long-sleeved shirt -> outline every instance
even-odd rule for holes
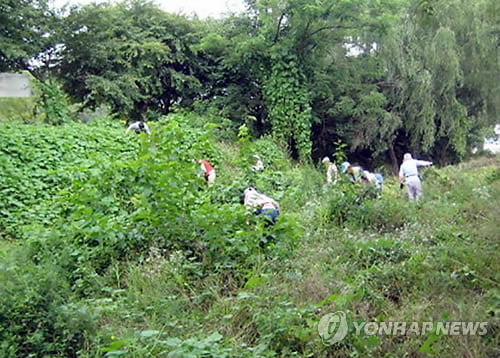
[[[401,181],[405,178],[416,177],[418,177],[418,167],[423,166],[423,167],[432,165],[432,162],[428,161],[418,160],[414,159],[410,159],[403,162],[400,168],[399,175]]]
[[[327,184],[336,183],[338,179],[338,170],[336,165],[334,164],[336,163],[328,162],[327,165],[327,170],[326,174],[327,180],[326,179]]]
[[[279,204],[273,199],[263,194],[259,193],[253,188],[249,188],[245,190],[244,206],[249,207],[265,209],[272,209],[279,210]]]
[[[145,122],[138,121],[133,123],[127,128],[127,132],[131,130],[133,130],[137,133],[144,132],[150,135],[151,133],[149,128]],[[143,124],[143,128],[141,128],[141,123]]]

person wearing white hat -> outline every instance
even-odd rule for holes
[[[341,164],[341,173],[343,174],[347,173],[350,177],[351,182],[355,182],[360,181],[363,170],[361,167],[357,166],[352,166],[351,163],[346,161]]]
[[[418,171],[418,167],[425,167],[430,166],[434,163],[427,161],[413,159],[411,153],[406,153],[403,158],[403,162],[400,168],[399,174],[399,178],[400,184],[406,183],[409,200],[417,200],[423,195],[422,186],[420,178]]]
[[[327,168],[326,173],[326,183],[327,185],[331,184],[335,184],[338,180],[339,176],[338,175],[338,171],[337,167],[335,163],[331,162],[329,157],[324,157],[322,161],[322,162],[326,167]]]

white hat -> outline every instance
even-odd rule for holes
[[[403,161],[410,160],[412,159],[412,157],[411,153],[405,153],[403,159]]]
[[[322,159],[322,163],[326,163],[330,162],[330,160],[328,156],[327,156]]]

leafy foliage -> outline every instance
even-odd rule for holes
[[[190,47],[195,38],[196,26],[181,17],[164,13],[147,1],[134,1],[113,6],[109,5],[90,5],[80,8],[75,8],[64,21],[64,49],[60,66],[61,77],[69,94],[83,102],[87,106],[93,107],[103,104],[110,104],[114,112],[123,114],[134,120],[139,120],[147,110],[160,113],[168,113],[172,105],[181,99],[190,103],[197,93],[200,86],[198,80],[194,75],[197,70]],[[81,76],[73,76],[76,71]]]
[[[396,111],[404,115],[403,127],[410,141],[410,148],[415,151],[433,152],[437,159],[444,161],[457,158],[462,158],[474,139],[474,133],[485,123],[494,123],[498,110],[498,99],[489,94],[496,85],[491,82],[491,76],[499,71],[497,56],[494,50],[497,37],[492,29],[496,26],[490,19],[481,15],[489,5],[489,0],[472,3],[451,0],[446,2],[438,2],[431,6],[426,2],[421,2],[420,7],[413,7],[397,31],[401,35],[391,37],[386,47],[391,81],[397,83],[392,98]],[[427,45],[433,50],[427,52]]]
[[[342,180],[334,186],[324,187],[323,172],[311,166],[292,166],[283,150],[272,139],[246,140],[237,145],[217,142],[213,127],[195,114],[179,113],[162,118],[152,129],[153,135],[124,135],[124,130],[111,122],[94,121],[88,125],[72,123],[60,126],[3,124],[5,163],[22,163],[36,173],[38,162],[62,175],[56,190],[40,189],[29,172],[8,172],[33,189],[26,192],[39,201],[22,198],[31,223],[18,226],[15,233],[26,240],[0,242],[0,282],[6,289],[0,295],[2,354],[6,356],[46,354],[56,356],[156,356],[160,354],[257,357],[296,356],[349,356],[353,353],[373,357],[428,348],[447,356],[461,355],[462,349],[449,336],[424,344],[425,337],[410,337],[402,343],[388,336],[368,337],[351,334],[338,346],[326,347],[317,336],[317,323],[325,312],[343,310],[353,320],[370,321],[383,314],[407,321],[423,316],[439,320],[443,314],[464,321],[490,320],[490,312],[495,312],[495,271],[498,264],[493,250],[496,227],[493,221],[499,189],[495,158],[424,173],[425,197],[418,205],[406,201],[393,179],[387,179],[380,199],[367,187]],[[240,201],[243,189],[251,184],[280,202],[282,212],[276,225],[268,228],[260,217],[246,211]],[[219,178],[210,188],[196,174],[198,165],[191,160],[198,157],[208,158],[215,166]],[[485,336],[468,337],[478,351],[492,352],[498,340],[493,330]],[[264,171],[254,172],[250,169],[256,152],[265,163]],[[15,142],[20,130],[33,140],[29,151],[27,141]],[[13,212],[14,223],[24,223],[20,212]],[[53,149],[48,140],[58,143]],[[12,195],[23,191],[17,187]]]
[[[264,87],[264,92],[267,105],[269,109],[269,119],[272,125],[272,130],[273,134],[277,139],[289,144],[291,148],[298,150],[301,159],[305,159],[309,157],[311,153],[310,128],[312,119],[309,97],[306,90],[303,85],[304,81],[304,77],[298,69],[299,64],[293,56],[283,56],[277,55],[274,59],[273,69]]]
[[[47,1],[43,0],[5,0],[0,5],[0,72],[25,70],[29,68],[29,60],[34,57],[39,57],[43,58],[54,44],[53,34],[57,20],[56,11],[51,10]]]
[[[93,314],[78,302],[71,299],[72,295],[65,279],[65,273],[56,265],[51,264],[44,266],[40,266],[31,264],[25,254],[14,251],[10,253],[13,257],[6,262],[2,256],[2,264],[0,268],[0,282],[3,288],[0,294],[0,315],[2,319],[0,323],[0,354],[4,357],[12,357],[27,356],[35,354],[57,357],[77,357],[80,349],[84,344],[87,335],[95,331],[94,319]]]
[[[352,184],[345,178],[330,186],[324,186],[324,172],[309,161],[327,155],[339,162],[348,159],[374,170],[389,156],[394,167],[404,150],[427,155],[435,162],[460,161],[484,135],[498,114],[498,1],[306,0],[249,0],[247,13],[222,19],[201,20],[164,13],[149,1],[133,0],[120,3],[78,6],[58,18],[45,1],[4,1],[0,6],[0,70],[9,71],[30,68],[41,82],[40,123],[31,114],[35,99],[6,101],[10,111],[2,109],[0,148],[0,286],[0,356],[111,357],[115,356],[222,357],[394,357],[432,353],[439,357],[494,356],[498,353],[498,230],[496,222],[500,194],[498,160],[495,156],[424,172],[424,199],[409,203],[394,178],[386,177],[382,194],[361,183]],[[351,322],[388,321],[488,321],[485,336],[377,336],[355,335]],[[242,193],[249,185],[279,201],[282,213],[273,227],[242,205]],[[317,323],[325,313],[344,310],[351,328],[343,342],[326,347],[317,334]],[[118,120],[149,119],[153,135],[127,135]],[[217,170],[217,182],[208,188],[194,159],[207,158]],[[252,171],[256,154],[262,158],[264,170]],[[70,121],[78,107],[86,125]],[[111,108],[110,117],[97,108]]]
[[[101,124],[97,123],[87,126],[75,123],[56,128],[50,126],[11,124],[3,124],[0,136],[1,167],[0,188],[1,195],[0,206],[2,214],[0,222],[0,228],[3,237],[19,237],[22,226],[32,222],[43,222],[48,223],[54,214],[50,208],[44,208],[44,201],[55,195],[62,189],[67,187],[74,178],[82,177],[97,163],[106,161],[114,157],[132,157],[135,143],[125,136],[123,128],[112,122],[106,122]],[[81,136],[82,130],[86,136]]]
[[[377,168],[389,158],[394,169],[402,153],[409,151],[432,156],[435,162],[449,163],[463,159],[475,147],[480,146],[486,131],[492,128],[498,113],[500,101],[497,94],[498,60],[498,6],[494,0],[481,0],[472,4],[463,0],[448,0],[439,2],[390,0],[372,1],[309,1],[269,0],[249,1],[247,13],[218,20],[212,19],[203,20],[168,14],[149,1],[128,0],[115,4],[75,6],[67,14],[52,8],[44,1],[6,2],[3,6],[5,29],[0,39],[4,44],[2,58],[4,70],[28,69],[45,84],[46,92],[54,101],[44,98],[44,108],[50,115],[46,119],[57,124],[67,120],[64,94],[52,86],[56,76],[72,101],[80,102],[79,107],[90,110],[107,105],[117,117],[128,121],[142,119],[154,120],[179,108],[195,111],[201,115],[211,113],[226,130],[224,139],[234,138],[240,125],[246,125],[253,138],[272,134],[290,148],[294,158],[316,159],[336,150],[335,141],[342,140],[349,148],[348,157]]]

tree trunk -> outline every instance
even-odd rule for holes
[[[393,142],[389,140],[387,142],[389,154],[391,162],[391,166],[393,174],[393,175],[397,176],[399,171],[399,167],[396,155],[394,148]]]

